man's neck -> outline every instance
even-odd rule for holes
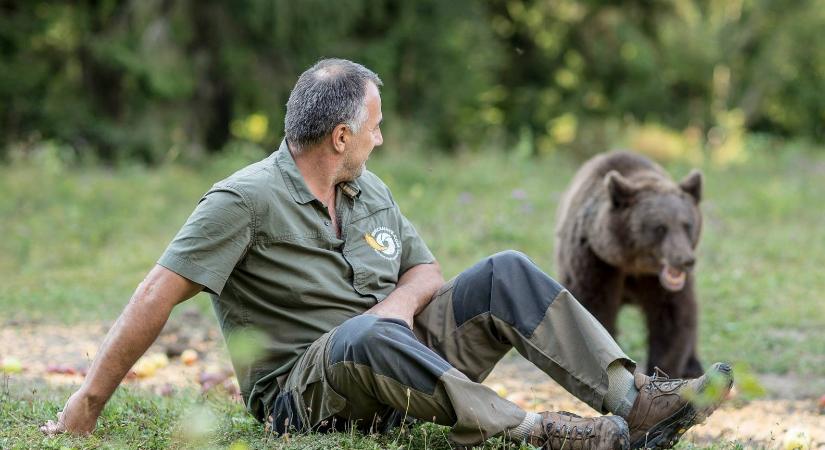
[[[328,150],[320,147],[314,148],[307,148],[296,151],[288,142],[288,147],[299,170],[310,192],[319,200],[326,205],[334,204],[336,188],[338,183],[337,176],[339,165],[335,158],[330,155]]]

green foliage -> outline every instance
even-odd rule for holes
[[[821,139],[825,134],[825,47],[799,43],[816,42],[825,23],[825,10],[818,1],[718,1],[688,0],[615,2],[570,0],[457,0],[453,1],[341,0],[333,7],[326,1],[247,0],[228,2],[105,1],[86,3],[4,1],[0,21],[0,153],[25,153],[40,142],[54,142],[63,154],[105,160],[136,159],[154,162],[218,151],[237,138],[272,147],[280,139],[286,98],[299,73],[321,57],[337,56],[357,60],[376,70],[385,81],[384,106],[391,130],[404,138],[422,141],[438,149],[477,148],[484,142],[536,154],[565,148],[590,153],[615,145],[616,129],[634,123],[660,123],[678,130],[692,127],[707,135],[712,148],[714,132],[731,112],[740,115],[746,129]],[[259,125],[249,134],[248,123]]]

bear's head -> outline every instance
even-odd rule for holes
[[[616,171],[611,171],[604,176],[604,183],[609,201],[607,208],[607,231],[615,240],[613,245],[619,245],[620,264],[627,272],[638,274],[657,274],[663,287],[670,291],[679,291],[684,287],[687,274],[692,270],[695,263],[695,250],[699,240],[702,224],[702,217],[698,206],[701,198],[702,175],[698,170],[694,170],[677,184],[662,174],[654,171],[637,173],[627,178]]]

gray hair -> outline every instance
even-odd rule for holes
[[[334,128],[340,124],[346,124],[354,133],[358,131],[367,118],[366,99],[367,82],[372,82],[379,88],[383,83],[376,74],[362,65],[343,59],[323,59],[301,74],[292,91],[286,106],[285,127],[285,135],[289,142],[300,148],[316,144],[332,132]]]

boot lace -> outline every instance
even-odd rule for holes
[[[594,429],[592,425],[587,425],[583,427],[579,425],[571,425],[554,420],[550,420],[545,424],[545,428],[548,438],[554,438],[568,440],[584,440],[590,437]],[[560,414],[576,417],[572,414],[561,412]]]
[[[671,377],[657,366],[654,369],[654,373],[650,378],[650,383],[647,385],[648,389],[655,388],[661,392],[671,392],[685,384],[688,383],[688,380],[682,379],[671,379]]]

